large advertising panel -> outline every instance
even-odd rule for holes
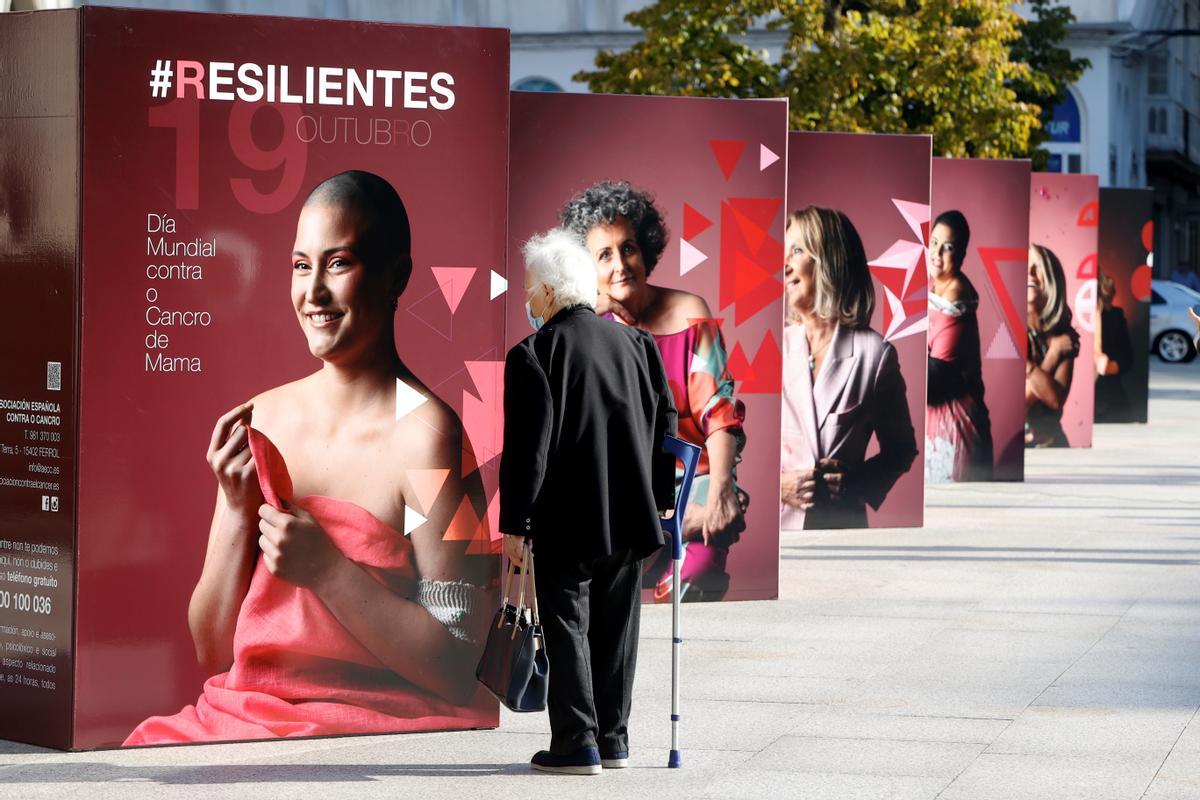
[[[1149,310],[1151,295],[1151,255],[1153,248],[1153,191],[1145,189],[1100,188],[1099,262],[1096,349],[1095,422],[1148,422],[1150,328]]]
[[[782,523],[785,530],[864,527],[919,527],[923,522],[927,303],[926,249],[929,233],[931,141],[929,137],[805,132],[789,134],[787,324],[785,328]]]
[[[635,324],[654,334],[670,378],[683,437],[706,447],[685,520],[687,544],[680,594],[682,600],[763,599],[778,596],[778,472],[782,248],[787,139],[787,103],[783,100],[739,100],[527,93],[516,92],[512,99],[508,341],[511,346],[529,333],[521,287],[521,245],[533,235],[561,225],[576,232],[596,261],[600,287],[599,312],[609,314],[615,324]],[[648,561],[643,585],[654,601],[669,601],[673,590],[666,550]]]
[[[1027,288],[1026,447],[1091,447],[1095,386],[1093,363],[1097,293],[1099,201],[1098,177],[1092,175],[1033,173],[1031,177],[1029,270]]]
[[[1025,313],[1028,253],[1030,163],[1025,160],[933,159],[931,240],[927,255],[930,267],[929,378],[926,419],[926,479],[930,482],[985,480],[1019,481],[1024,479],[1025,368]]]
[[[504,307],[491,293],[505,262],[508,38],[507,31],[88,9],[79,12],[84,127],[79,134],[82,228],[80,268],[76,647],[73,748],[486,727],[498,724],[498,704],[474,679],[474,668],[496,600],[496,492]]]
[[[77,256],[79,220],[77,196],[78,58],[76,17],[70,13],[11,15],[21,23],[0,24],[0,73],[5,87],[0,92],[0,278],[13,294],[12,310],[0,319],[0,597],[0,738],[18,739],[63,748],[70,746],[73,673],[74,535],[77,383]]]

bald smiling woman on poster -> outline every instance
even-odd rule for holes
[[[218,419],[207,455],[218,489],[203,569],[191,598],[188,620],[200,666],[210,675],[197,702],[172,716],[148,718],[127,738],[126,745],[475,727],[489,723],[493,712],[470,705],[479,688],[473,675],[489,613],[486,592],[494,557],[466,555],[471,536],[444,536],[464,504],[475,510],[475,528],[485,509],[482,487],[457,415],[408,370],[396,350],[393,313],[412,271],[408,214],[395,190],[377,175],[355,171],[334,176],[315,187],[300,212],[290,264],[292,308],[311,354],[322,363],[311,375],[264,392]],[[445,481],[432,501],[410,483],[413,470],[446,472]],[[396,419],[398,382],[425,396],[426,403]],[[417,509],[428,519],[405,536],[408,508]]]
[[[785,231],[786,326],[784,332],[784,371],[781,500],[781,526],[785,529],[867,528],[867,504],[877,511],[898,479],[912,466],[918,452],[903,379],[895,349],[869,326],[875,303],[874,288],[861,239],[849,219],[840,211],[811,206],[789,214]],[[879,453],[867,460],[866,451],[872,435],[879,443]]]

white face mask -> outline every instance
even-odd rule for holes
[[[528,300],[524,306],[526,313],[528,322],[535,332],[539,330],[543,326],[544,321],[541,317],[535,316],[532,314],[530,302]]]
[[[544,324],[544,320],[541,315],[535,316],[532,311],[531,300],[528,298],[525,304],[525,309],[528,323],[536,333]],[[544,315],[547,309],[544,306],[542,314]]]

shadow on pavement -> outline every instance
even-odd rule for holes
[[[938,546],[906,546],[826,545],[814,544],[810,545],[783,545],[781,549],[787,551],[800,551],[804,554],[785,554],[780,557],[787,560],[942,561],[1050,562],[1061,563],[1102,563],[1163,566],[1200,565],[1200,549],[1115,549],[1010,547]],[[1133,556],[1159,556],[1139,558]]]
[[[20,764],[5,780],[26,783],[151,783],[167,785],[214,785],[248,783],[344,783],[373,781],[383,778],[410,777],[485,777],[509,774],[532,774],[528,763],[488,764],[407,764],[399,765],[343,764],[293,764],[174,766],[123,766],[100,762]]]

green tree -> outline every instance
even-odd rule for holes
[[[1069,85],[1074,84],[1091,65],[1089,60],[1072,58],[1070,51],[1060,45],[1067,33],[1068,26],[1076,18],[1069,7],[1053,5],[1052,0],[1025,0],[1033,17],[1023,25],[1021,36],[1012,45],[1012,58],[1031,67],[1029,77],[1013,84],[1019,100],[1039,106],[1042,125],[1033,132],[1029,149],[1036,170],[1045,168],[1048,153],[1039,146],[1050,137],[1043,126],[1051,117],[1054,106],[1066,100]]]
[[[1011,9],[1010,0],[749,0],[737,4],[710,0],[661,0],[625,18],[646,33],[644,39],[628,51],[599,53],[595,69],[574,76],[597,92],[738,97],[790,97],[791,125],[796,129],[933,134],[935,152],[941,155],[1003,157],[1030,155],[1044,136],[1040,133],[1043,104],[1055,101],[1083,68],[1058,46],[1071,19],[1069,10],[1048,7],[1046,0],[1031,0],[1036,19],[1029,24]],[[787,36],[777,59],[746,44],[746,33],[763,25]]]

